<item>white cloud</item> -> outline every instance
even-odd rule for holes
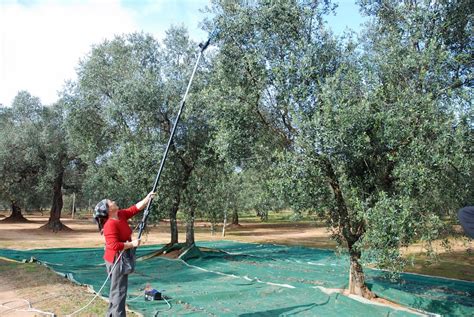
[[[27,90],[33,95],[40,97],[44,104],[49,104],[57,100],[57,93],[62,87],[66,79],[75,79],[75,68],[78,64],[80,58],[89,52],[92,44],[100,43],[106,38],[111,38],[115,35],[139,30],[133,18],[132,13],[121,6],[119,0],[99,1],[95,0],[69,1],[48,1],[40,0],[28,5],[22,5],[17,3],[7,2],[0,3],[0,104],[9,105],[19,90]]]
[[[166,32],[172,25],[177,26],[184,25],[188,29],[190,37],[196,42],[206,40],[207,34],[198,27],[198,24],[208,15],[199,11],[210,4],[210,0],[124,0],[128,5],[129,9],[133,12],[140,24],[147,32],[151,34],[157,39],[161,41],[165,38]]]

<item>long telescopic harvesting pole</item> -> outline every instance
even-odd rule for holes
[[[199,44],[200,50],[199,54],[189,81],[184,95],[177,115],[164,153],[162,158],[158,172],[154,182],[152,192],[156,192],[156,191],[164,166],[176,129],[178,123],[185,104],[186,99],[188,94],[196,71],[200,60],[202,55],[205,50],[209,45],[212,35],[205,43]],[[143,217],[139,226],[138,240],[140,239],[145,228],[147,220],[149,215],[150,209],[153,199],[150,199],[148,203],[144,212]]]

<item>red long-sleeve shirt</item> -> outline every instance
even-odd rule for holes
[[[114,262],[115,256],[118,252],[124,249],[124,243],[131,240],[132,230],[128,224],[127,220],[137,214],[140,210],[134,205],[126,209],[118,210],[117,215],[118,219],[108,218],[104,225],[103,232],[105,239],[105,248],[104,259],[112,264]]]

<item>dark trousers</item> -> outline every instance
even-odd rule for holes
[[[120,274],[120,269],[118,264],[113,271],[110,278],[111,282],[110,286],[109,299],[109,308],[107,312],[106,317],[126,317],[126,302],[128,282],[128,274]],[[114,264],[107,261],[105,261],[109,275]]]

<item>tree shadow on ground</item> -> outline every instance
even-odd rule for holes
[[[21,223],[28,223],[33,222],[26,218],[22,216],[22,217],[13,216],[9,216],[7,217],[6,217],[1,220],[0,219],[0,223],[10,224]]]
[[[265,231],[261,231],[253,230],[256,228],[252,228],[252,230],[230,231],[227,232],[227,234],[237,236],[249,236],[247,235],[256,236],[265,236],[272,235],[285,234],[292,233],[296,230],[289,228],[285,229],[277,228],[279,229],[271,232]],[[325,239],[327,240],[326,236]]]
[[[472,283],[469,282],[443,279],[412,274],[406,274],[402,273],[397,281],[393,281],[384,276],[371,276],[372,282],[367,283],[370,288],[374,288],[379,296],[412,308],[432,313],[449,316],[463,316],[474,307],[474,301]]]
[[[330,300],[330,298],[328,295],[328,299],[324,302],[319,304],[315,303],[304,305],[291,306],[287,307],[269,310],[249,313],[241,314],[237,316],[241,317],[246,317],[269,316],[281,316],[281,315],[286,313],[297,314],[313,309],[314,307],[326,305]]]

